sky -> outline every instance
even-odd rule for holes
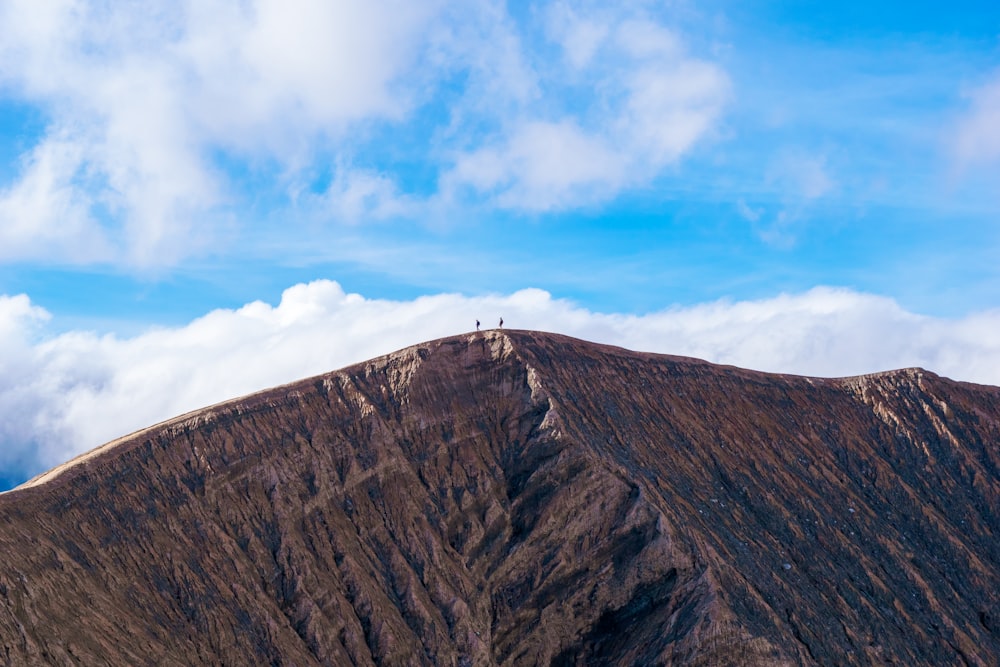
[[[772,372],[839,377],[916,365],[964,381],[1000,385],[1000,3],[987,1],[688,1],[556,2],[329,0],[6,0],[0,4],[0,491],[93,447],[191,409],[341,367],[432,338],[470,331],[476,323],[553,331],[636,349],[685,355]]]

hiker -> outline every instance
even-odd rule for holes
[[[476,323],[476,327],[477,333],[480,329],[480,322],[477,318]]]
[[[501,317],[499,321],[499,328],[501,328],[502,330],[503,324],[503,318]]]

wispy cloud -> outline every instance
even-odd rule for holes
[[[477,317],[489,326],[502,315],[508,327],[549,330],[641,350],[686,355],[763,370],[825,376],[841,376],[915,365],[961,379],[1000,384],[1000,346],[994,334],[1000,324],[1000,311],[983,312],[952,321],[907,312],[891,299],[840,289],[823,288],[757,301],[721,301],[638,316],[595,312],[536,289],[482,297],[440,294],[404,301],[378,300],[344,292],[336,282],[319,281],[287,288],[277,306],[256,301],[234,310],[216,310],[180,327],[154,329],[134,337],[100,336],[80,330],[47,337],[50,315],[23,296],[0,297],[0,462],[0,469],[28,459],[34,472],[124,433],[221,400],[340,367],[428,339],[471,330]]]
[[[579,71],[587,68],[601,47],[608,39],[611,27],[609,23],[607,10],[599,13],[592,11],[582,13],[565,2],[556,2],[547,9],[545,20],[545,27],[548,37],[560,46],[564,57],[574,70]]]
[[[836,190],[837,184],[831,175],[826,156],[821,153],[812,153],[786,150],[775,155],[764,173],[762,191],[767,193],[767,202],[752,207],[742,198],[737,201],[736,207],[740,217],[751,223],[759,238],[768,244],[778,248],[790,249],[795,246],[804,225],[808,223],[811,211],[818,203]]]
[[[559,122],[529,122],[518,128],[507,140],[506,144],[493,148],[483,148],[459,157],[454,168],[445,178],[446,192],[465,184],[479,192],[492,193],[501,207],[535,211],[557,210],[603,200],[620,189],[625,182],[627,165],[625,157],[616,152],[602,137],[588,134],[572,121]]]
[[[262,169],[290,193],[284,205],[294,210],[296,192],[327,190],[325,215],[334,221],[399,215],[403,204],[458,205],[452,191],[460,187],[501,207],[531,210],[582,207],[649,180],[704,137],[721,112],[729,82],[720,67],[686,52],[678,35],[650,19],[632,19],[625,8],[606,15],[610,28],[602,29],[591,16],[576,17],[556,37],[567,58],[556,65],[522,39],[542,17],[514,19],[500,2],[466,4],[300,0],[215,0],[175,3],[32,2],[13,0],[0,7],[0,81],[5,91],[41,109],[50,122],[25,160],[18,180],[0,191],[0,218],[5,258],[77,262],[106,261],[142,266],[170,265],[213,244],[218,221],[240,211],[241,184],[230,171]],[[405,139],[449,192],[409,191],[405,174],[395,172],[392,158],[354,171],[338,170],[329,184],[315,184],[315,176],[374,148],[385,152],[386,132]]]
[[[315,198],[315,203],[320,214],[326,213],[338,220],[350,223],[356,223],[366,220],[383,220],[403,217],[415,213],[422,205],[413,198],[401,192],[398,185],[387,175],[371,170],[344,167],[337,170],[335,177],[325,192],[320,196]]]
[[[459,197],[464,189],[489,199],[501,208],[530,211],[562,210],[609,200],[627,188],[648,184],[706,137],[722,113],[730,93],[730,79],[718,65],[689,53],[678,34],[656,21],[602,12],[590,17],[560,4],[550,9],[547,19],[548,36],[556,43],[571,71],[538,63],[534,69],[542,79],[540,99],[528,99],[512,122],[499,122],[499,131],[481,147],[458,153],[454,167],[441,178],[445,197]],[[566,107],[566,95],[571,94],[577,103]]]
[[[962,166],[968,167],[990,163],[1000,162],[1000,73],[996,73],[989,81],[974,89],[968,95],[968,107],[960,117],[953,136],[953,149],[957,158]]]

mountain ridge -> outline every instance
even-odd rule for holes
[[[0,654],[40,662],[97,662],[112,655],[133,664],[215,661],[302,664],[881,664],[888,658],[911,664],[988,664],[1000,651],[997,623],[1000,556],[997,545],[1000,388],[953,382],[917,368],[833,380],[772,374],[588,343],[555,334],[493,330],[432,341],[342,369],[194,411],[119,439],[0,497],[0,546],[13,556],[0,570]],[[59,604],[88,599],[100,618],[72,619]],[[123,627],[136,641],[122,649]]]
[[[161,429],[182,428],[189,422],[196,424],[200,418],[210,418],[215,412],[237,404],[241,404],[260,395],[268,395],[298,386],[340,372],[347,372],[356,367],[378,362],[441,342],[487,334],[503,335],[512,333],[543,334],[550,336],[561,336],[568,339],[572,337],[552,333],[527,330],[496,330],[448,336],[413,345],[361,362],[354,363],[339,369],[295,380],[240,396],[226,399],[205,407],[197,408],[126,434],[77,455],[0,494],[36,486],[52,480],[73,467],[95,456],[106,454],[119,445],[126,445],[134,439]],[[588,344],[619,350],[635,354],[648,354],[652,356],[676,361],[710,365],[724,369],[734,369],[749,373],[757,373],[772,377],[800,377],[819,382],[843,382],[858,381],[902,374],[914,376],[926,375],[934,377],[943,377],[921,367],[907,367],[850,376],[826,377],[752,370],[729,364],[719,364],[694,357],[650,352],[638,352],[616,345],[588,342]],[[977,386],[993,386],[960,381],[954,381]]]

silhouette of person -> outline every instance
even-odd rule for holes
[[[499,321],[499,328],[501,328],[502,330],[503,324],[503,318],[501,317]]]
[[[480,322],[477,318],[476,323],[476,330],[479,331],[480,329]]]

